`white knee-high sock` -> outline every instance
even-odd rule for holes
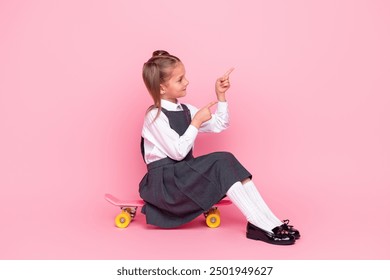
[[[237,182],[232,185],[230,189],[227,191],[227,195],[232,202],[237,206],[244,215],[249,222],[254,225],[262,229],[272,233],[272,229],[276,227],[275,223],[268,218],[264,213],[262,213],[253,201],[248,193],[245,189],[241,182]]]
[[[282,224],[281,220],[277,218],[275,214],[273,213],[264,200],[252,180],[250,180],[243,185],[249,196],[259,209],[267,218],[275,224],[275,226],[278,226]]]

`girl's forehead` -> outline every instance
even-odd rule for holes
[[[173,68],[171,76],[179,76],[185,74],[185,70],[184,66],[180,61],[179,64],[178,62],[174,68]]]

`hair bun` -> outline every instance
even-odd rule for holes
[[[156,56],[160,56],[164,55],[165,56],[170,55],[167,51],[163,50],[157,50],[153,52],[153,57]]]

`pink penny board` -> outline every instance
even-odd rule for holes
[[[121,200],[110,194],[105,194],[105,199],[112,204],[116,206],[123,207],[139,207],[144,205],[144,201],[140,199],[128,200]],[[215,206],[223,206],[232,204],[232,202],[228,199],[225,198],[218,202]]]
[[[105,199],[112,204],[116,206],[123,207],[139,207],[144,205],[144,201],[140,199],[130,200],[121,200],[110,194],[105,194]]]
[[[115,206],[121,207],[122,211],[116,218],[115,221],[116,227],[123,228],[127,227],[136,214],[137,208],[142,206],[146,203],[141,199],[127,200],[121,200],[110,194],[105,194],[105,199],[110,203]],[[220,213],[217,207],[222,206],[233,204],[230,200],[225,198],[220,201],[216,204],[215,204],[213,208],[206,212],[204,214],[206,218],[206,224],[211,228],[217,228],[220,224]]]

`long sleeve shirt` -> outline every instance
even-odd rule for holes
[[[216,133],[220,132],[228,127],[229,123],[228,105],[227,102],[218,102],[216,111],[208,121],[203,123],[199,129],[192,125],[190,125],[182,136],[181,136],[169,126],[169,120],[162,111],[156,119],[155,118],[159,109],[155,108],[151,110],[146,114],[142,130],[142,136],[144,139],[145,161],[148,164],[155,161],[168,157],[179,161],[183,159],[194,146],[195,140],[199,132],[211,132]],[[173,103],[165,100],[161,100],[161,106],[169,111],[182,111],[183,109],[180,103]],[[189,104],[185,104],[191,112],[191,117],[192,119],[199,109]]]

